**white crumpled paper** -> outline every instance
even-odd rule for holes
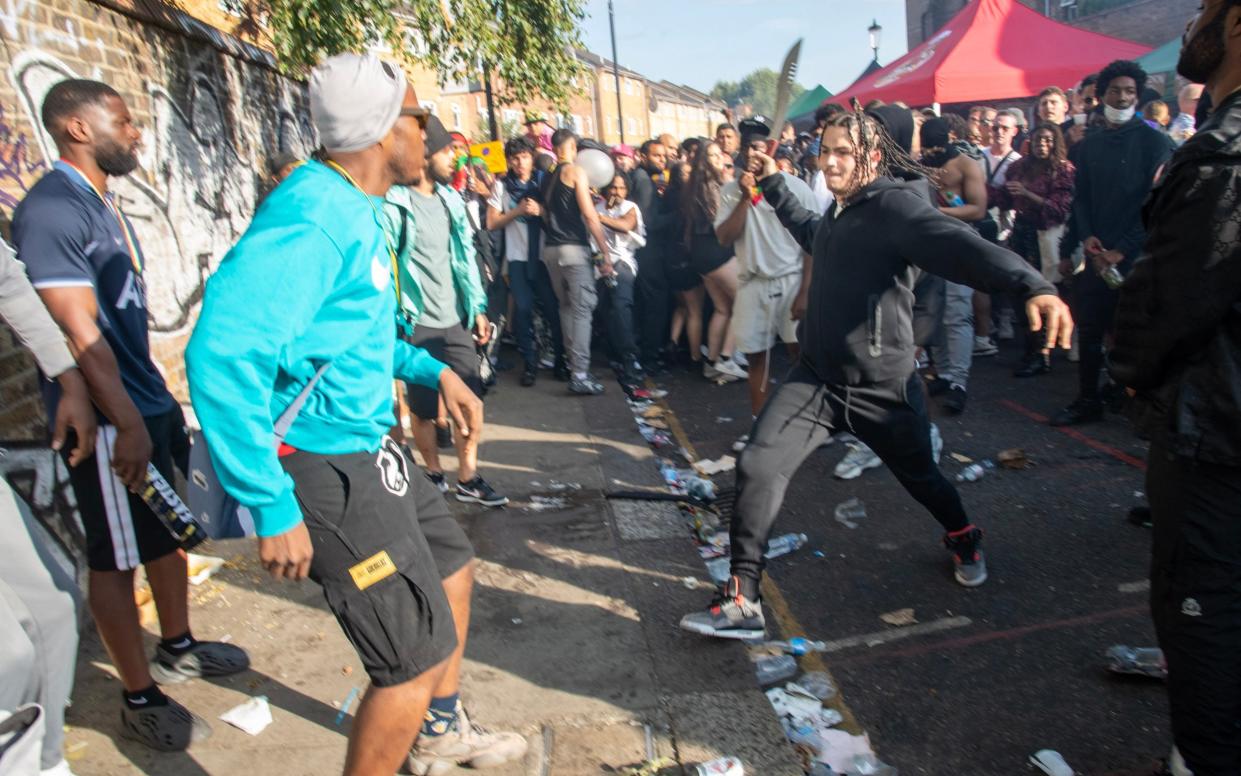
[[[273,720],[266,696],[257,696],[221,714],[219,718],[251,735],[256,736],[264,730]]]

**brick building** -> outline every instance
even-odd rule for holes
[[[1019,0],[1024,4],[1051,17],[1094,32],[1135,41],[1156,47],[1166,43],[1184,32],[1186,22],[1198,9],[1198,0]],[[931,36],[967,4],[967,0],[905,0],[908,48],[912,49]]]

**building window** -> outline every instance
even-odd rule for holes
[[[630,133],[631,137],[636,131],[635,122],[631,116],[626,119],[626,131]]]
[[[632,80],[628,79],[624,79],[624,86],[625,94],[632,96],[634,93],[634,84]]]
[[[460,105],[454,104],[451,107],[453,128],[459,131],[462,127],[462,113]]]
[[[585,124],[584,133],[588,135],[593,135],[594,132],[593,127],[593,121],[591,117],[587,116],[585,119]]]
[[[502,114],[504,124],[507,123],[519,124],[522,117],[521,113],[519,111],[511,109],[505,109]]]
[[[580,135],[583,131],[583,125],[582,118],[579,114],[574,114],[569,117],[569,125],[573,130],[576,133]]]

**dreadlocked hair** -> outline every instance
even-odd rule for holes
[[[867,161],[875,151],[879,151],[880,157],[874,177],[888,177],[905,179],[913,177],[927,178],[934,185],[935,178],[930,170],[915,160],[895,142],[879,121],[864,111],[858,100],[854,97],[851,110],[840,113],[830,118],[824,128],[839,127],[847,130],[856,162],[850,186],[851,192],[855,193],[871,182]]]

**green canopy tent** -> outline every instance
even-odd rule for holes
[[[831,97],[832,93],[820,84],[805,92],[791,103],[788,110],[788,119],[800,131],[813,124],[813,114],[824,101]],[[777,132],[780,128],[772,128]]]
[[[1176,69],[1182,44],[1181,38],[1177,38],[1139,58],[1135,61],[1151,76],[1151,87],[1161,91],[1166,99],[1174,99],[1177,80]],[[1173,101],[1172,108],[1176,107]]]

